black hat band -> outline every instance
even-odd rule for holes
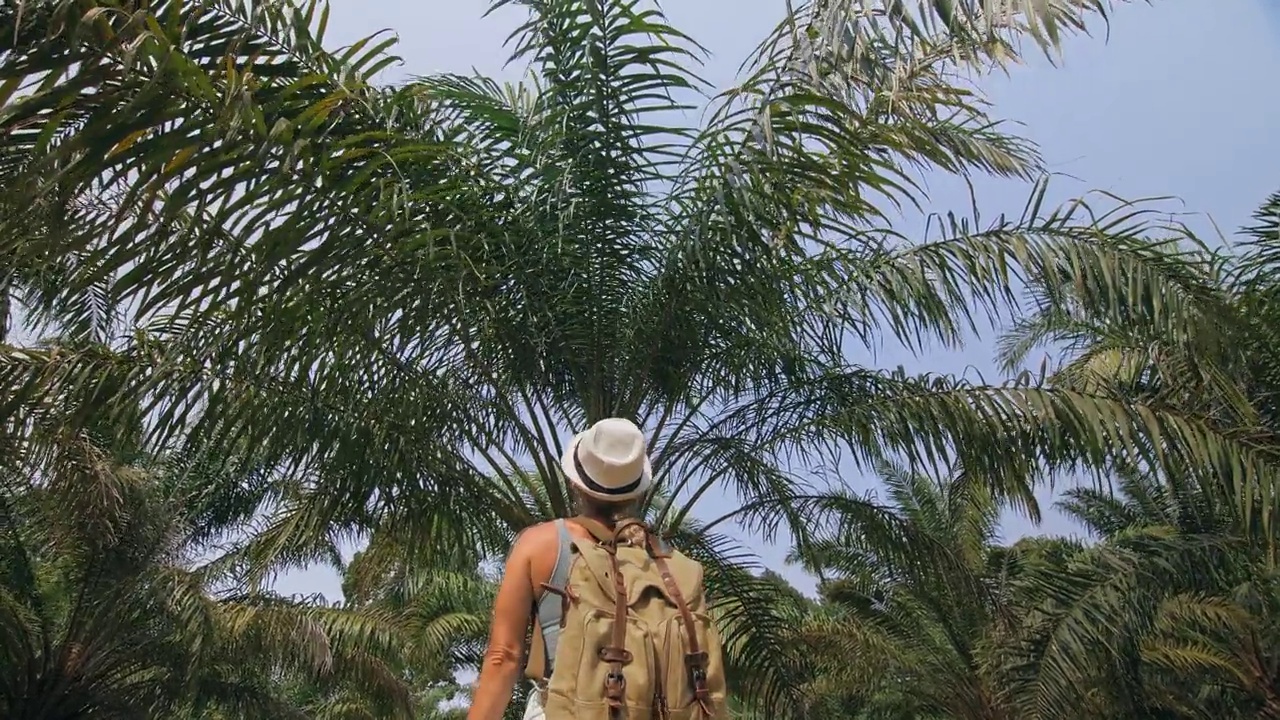
[[[606,487],[596,482],[585,469],[578,456],[580,445],[575,445],[573,453],[574,467],[579,479],[585,488],[599,494],[613,496],[630,494],[639,488],[644,478],[643,474],[628,484],[615,488]]]

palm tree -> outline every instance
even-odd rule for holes
[[[383,717],[408,717],[413,705],[403,679],[387,671],[389,662],[406,654],[403,627],[379,613],[345,610],[263,592],[236,581],[237,557],[218,552],[223,543],[244,531],[238,524],[245,502],[218,490],[233,486],[208,474],[213,466],[197,456],[170,455],[158,459],[142,453],[138,426],[113,428],[102,423],[93,404],[82,410],[75,397],[63,397],[61,406],[18,407],[0,449],[0,712],[4,717],[77,720],[154,717],[212,717],[221,711],[238,718],[311,716],[278,690],[286,684],[312,680],[362,698]],[[252,493],[252,483],[238,482],[235,487]],[[128,413],[102,412],[114,419]]]
[[[379,634],[376,619],[259,593],[212,595],[205,587],[207,570],[185,566],[184,519],[140,477],[125,478],[127,468],[110,468],[118,482],[93,484],[87,476],[74,483],[77,493],[100,491],[98,512],[90,517],[69,512],[66,488],[33,488],[4,494],[4,582],[0,584],[4,638],[0,646],[0,708],[6,718],[140,718],[214,708],[234,709],[238,717],[305,717],[302,710],[276,694],[267,679],[275,677],[316,678],[339,687],[359,677],[358,691],[366,698],[379,698],[387,712],[380,717],[407,716],[408,700],[398,680],[376,675]],[[75,509],[86,510],[90,504],[80,499]]]
[[[1279,541],[1275,528],[1276,495],[1273,483],[1242,481],[1227,464],[1118,467],[1118,497],[1097,488],[1070,492],[1064,507],[1104,542],[1079,556],[1063,576],[1044,586],[1041,621],[1026,632],[1026,644],[1009,651],[1010,663],[1021,666],[1012,685],[1026,717],[1069,717],[1064,708],[1092,707],[1092,717],[1253,717],[1275,712],[1274,627],[1276,554]],[[1235,247],[1213,249],[1196,244],[1170,252],[1166,261],[1180,266],[1176,284],[1154,284],[1139,276],[1126,278],[1127,289],[1110,294],[1089,291],[1087,282],[1032,283],[1033,311],[1004,340],[1002,357],[1009,366],[1021,364],[1034,347],[1053,342],[1064,349],[1051,381],[1059,387],[1177,408],[1177,413],[1245,440],[1255,455],[1274,457],[1279,448],[1275,407],[1277,368],[1275,263],[1280,219],[1280,194],[1265,201]]]
[[[1151,461],[1236,459],[1240,478],[1271,472],[1233,437],[1157,407],[1019,382],[999,388],[867,368],[848,361],[850,345],[958,343],[966,330],[1012,306],[1014,276],[1054,277],[1061,266],[1102,266],[1097,283],[1138,269],[1165,283],[1163,256],[1138,241],[1158,222],[1128,205],[1098,219],[1080,204],[1045,212],[1043,184],[1035,188],[1025,217],[984,226],[949,215],[923,243],[900,237],[889,225],[890,208],[924,204],[921,170],[1036,178],[1042,171],[1033,146],[1003,131],[962,76],[1017,59],[1017,40],[1030,34],[1048,47],[1104,4],[1090,0],[925,3],[884,13],[874,3],[813,1],[795,7],[763,43],[736,86],[714,95],[693,72],[703,51],[655,11],[626,0],[530,0],[512,54],[531,65],[530,81],[509,87],[485,78],[438,75],[391,89],[372,86],[369,76],[392,60],[376,40],[331,53],[321,46],[326,12],[320,3],[43,0],[0,11],[0,74],[11,98],[0,115],[7,201],[42,204],[58,225],[38,242],[0,241],[0,250],[38,268],[41,258],[83,256],[85,264],[57,298],[71,306],[104,277],[140,329],[106,356],[9,354],[3,384],[28,400],[115,373],[121,395],[147,398],[152,442],[186,440],[281,469],[281,512],[252,551],[257,567],[322,557],[337,535],[384,532],[429,540],[423,551],[493,557],[528,523],[572,512],[556,470],[565,432],[609,415],[633,416],[649,430],[660,478],[649,516],[707,562],[730,648],[764,697],[780,696],[789,682],[776,666],[787,621],[757,599],[777,590],[749,574],[718,526],[736,520],[769,539],[782,526],[803,537],[818,512],[855,502],[808,486],[800,472],[830,470],[841,452],[865,464],[896,453],[917,464],[961,464],[1004,495],[1029,503],[1028,468],[1037,461],[1100,463],[1131,450]],[[738,494],[743,509],[704,524],[691,521],[692,507],[715,487]],[[683,110],[711,93],[706,122],[686,125]]]
[[[806,695],[814,700],[808,717],[999,719],[1017,717],[996,677],[989,672],[988,652],[1016,623],[1023,611],[1014,590],[1018,577],[1046,551],[1039,544],[1023,542],[1007,549],[996,544],[1000,509],[986,489],[961,472],[942,482],[894,466],[884,466],[880,473],[888,493],[890,518],[903,528],[892,535],[850,527],[811,546],[800,558],[825,577],[821,603],[808,614],[797,636],[812,669]],[[900,539],[904,533],[911,543],[904,547]]]
[[[1033,610],[1025,615],[1021,630],[994,655],[998,670],[1022,718],[1101,718],[1274,717],[1280,656],[1276,655],[1278,599],[1275,571],[1267,565],[1266,545],[1249,540],[1251,529],[1228,498],[1210,496],[1199,485],[1171,483],[1145,474],[1125,473],[1116,494],[1093,488],[1073,489],[1060,505],[1102,541],[1079,551],[1022,588]]]
[[[884,472],[895,529],[873,527],[863,520],[808,547],[802,559],[825,576],[821,602],[807,610],[793,639],[801,659],[806,718],[1122,718],[1267,717],[1274,699],[1275,581],[1256,550],[1251,553],[1229,518],[1235,506],[1198,496],[1194,487],[1177,492],[1147,476],[1125,475],[1119,496],[1094,488],[1072,489],[1061,507],[1104,540],[1096,546],[1060,538],[1026,538],[1008,547],[996,545],[997,506],[987,492],[961,473],[942,483],[889,467]]]
[[[451,563],[438,555],[425,554],[406,546],[392,546],[385,531],[375,533],[367,549],[357,554],[345,570],[343,592],[346,606],[359,611],[393,617],[419,651],[404,672],[413,688],[419,710],[427,713],[426,720],[465,717],[459,702],[469,699],[469,689],[458,680],[460,672],[478,672],[484,651],[492,605],[499,580],[474,564]],[[509,708],[508,717],[517,720],[523,714],[524,687],[519,689],[521,695]]]

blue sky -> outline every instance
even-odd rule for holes
[[[1275,0],[1156,0],[1119,7],[1105,39],[1102,27],[1093,36],[1069,40],[1059,69],[1039,60],[982,83],[995,105],[995,116],[1023,123],[1025,135],[1038,143],[1052,171],[1070,176],[1054,182],[1053,196],[1060,200],[1097,189],[1132,198],[1170,195],[1180,198],[1183,211],[1202,214],[1191,221],[1201,231],[1232,233],[1269,193],[1280,188],[1280,134],[1273,130],[1280,113],[1280,95],[1274,91],[1276,68],[1280,68],[1280,3]],[[508,80],[519,80],[519,68],[503,68],[507,54],[501,45],[521,16],[506,10],[482,19],[488,0],[430,3],[419,0],[333,0],[327,46],[344,45],[386,28],[397,32],[404,64],[383,74],[387,82],[438,72],[478,72]],[[713,52],[703,76],[720,88],[730,83],[741,61],[782,16],[784,0],[668,0],[663,4],[671,21]],[[867,361],[882,367],[904,365],[910,370],[961,373],[969,368],[994,379],[993,340],[985,336],[959,352],[916,357],[889,347]],[[976,187],[983,216],[1020,211],[1028,191],[1019,183],[982,181]],[[337,578],[329,570],[313,569],[288,574],[277,587],[284,592],[321,593],[332,600],[339,597]],[[946,178],[931,178],[930,211],[966,211],[970,200],[962,185]],[[1076,527],[1050,510],[1038,530],[1022,518],[1007,516],[1003,529],[1009,539],[1033,532],[1075,533]],[[761,556],[770,565],[780,565],[785,548],[764,548]],[[874,487],[870,480],[851,471],[848,482],[859,490]],[[725,510],[710,501],[700,508],[699,516],[716,516]],[[791,571],[785,573],[806,590],[811,584]]]

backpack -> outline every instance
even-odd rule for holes
[[[639,520],[624,520],[612,530],[589,518],[576,519],[596,537],[596,544],[570,539],[568,572],[556,572],[565,582],[544,584],[544,600],[560,602],[559,624],[550,676],[541,692],[548,720],[723,720],[728,718],[725,674],[721,640],[708,611],[701,564],[665,545]],[[543,666],[545,649],[536,614],[527,673]],[[623,538],[629,527],[643,528],[644,543],[631,544]],[[561,523],[562,538],[568,537]]]

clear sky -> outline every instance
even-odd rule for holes
[[[1280,58],[1280,4],[1275,0],[1156,0],[1118,8],[1107,39],[1102,32],[1068,41],[1059,69],[1039,61],[984,82],[998,116],[1025,124],[1025,135],[1039,143],[1051,170],[1080,179],[1056,181],[1054,196],[1059,200],[1097,188],[1130,198],[1171,195],[1182,199],[1186,211],[1206,214],[1198,225],[1211,232],[1210,217],[1227,235],[1243,224],[1268,193],[1280,188],[1280,94],[1275,91]],[[415,0],[333,0],[327,46],[341,46],[383,29],[394,30],[401,40],[396,52],[405,63],[383,73],[389,83],[434,72],[478,72],[508,80],[519,80],[519,67],[502,68],[508,54],[501,45],[520,17],[516,11],[504,11],[482,19],[488,0],[456,0],[450,3]],[[782,16],[784,0],[667,0],[663,5],[672,23],[707,47],[714,54],[701,74],[720,88],[730,84],[741,61]],[[958,353],[915,358],[895,348],[885,348],[874,358],[856,358],[885,368],[903,364],[910,370],[961,373],[968,367],[995,379],[992,338],[984,337]],[[979,205],[985,216],[1020,210],[1028,194],[1025,185],[990,181],[977,183]],[[288,574],[277,587],[284,592],[322,593],[331,600],[339,597],[337,578],[328,570],[315,569]],[[961,184],[941,178],[931,181],[931,211],[966,211],[969,201]],[[1062,517],[1048,511],[1040,532],[1071,533],[1077,530]],[[1010,516],[1003,525],[1008,539],[1038,531],[1025,520]],[[779,564],[786,548],[764,549],[761,555],[771,565]],[[850,484],[859,490],[874,487],[871,480],[850,472]],[[724,511],[708,502],[697,515],[709,517]],[[811,583],[786,571],[804,589]]]

